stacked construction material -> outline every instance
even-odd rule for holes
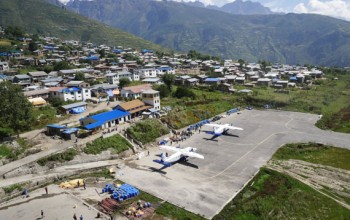
[[[109,214],[118,209],[119,208],[119,204],[116,200],[109,198],[105,198],[107,199],[104,199],[100,202],[98,204],[102,209],[103,212]]]
[[[132,186],[128,184],[123,184],[118,188],[116,188],[113,192],[113,193],[112,197],[117,200],[121,202],[122,201],[136,196],[139,195],[139,190]]]

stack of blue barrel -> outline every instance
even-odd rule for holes
[[[119,187],[117,187],[113,184],[106,184],[106,187],[102,189],[102,193],[108,192],[106,193],[112,194],[112,197],[120,202],[122,202],[122,201],[136,196],[139,195],[139,190],[132,186],[128,184],[123,184]]]
[[[107,193],[112,194],[116,187],[114,184],[106,184],[106,186],[102,189],[102,193]]]

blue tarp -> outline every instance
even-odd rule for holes
[[[76,132],[81,129],[77,128],[68,128],[70,129],[66,129],[61,133],[67,134],[71,134]]]
[[[297,81],[297,77],[295,76],[291,77],[290,76],[290,81]]]
[[[112,91],[111,90],[107,90],[106,92],[108,96],[113,97],[114,95]]]
[[[88,56],[90,57],[86,57],[85,60],[99,60],[99,57],[95,56]]]
[[[70,110],[71,115],[72,114],[78,114],[82,113],[86,111],[85,107],[77,107]]]

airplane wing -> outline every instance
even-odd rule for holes
[[[205,126],[216,127],[222,126],[223,125],[217,124],[204,124]]]
[[[179,152],[180,150],[180,149],[175,147],[163,145],[160,145],[159,148],[161,149],[170,151],[175,152]]]
[[[243,128],[236,127],[232,126],[225,126],[225,128],[232,130],[243,130]]]
[[[196,157],[194,158],[204,159],[204,156],[200,154],[193,152],[182,152],[182,155],[190,157]]]

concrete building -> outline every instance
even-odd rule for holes
[[[150,84],[144,84],[136,86],[124,87],[121,91],[121,97],[125,98],[129,98],[134,99],[141,98],[142,92],[148,90],[152,88],[152,85]]]
[[[116,110],[118,109],[123,111],[127,111],[131,114],[131,118],[132,118],[136,117],[141,116],[144,111],[152,108],[152,106],[148,105],[147,105],[143,102],[137,99],[117,105],[114,109]]]
[[[91,99],[91,90],[87,88],[82,88],[74,87],[70,88],[62,87],[52,87],[48,90],[50,90],[50,97],[57,97],[64,101],[77,101]]]
[[[142,96],[142,101],[146,104],[153,106],[154,109],[159,111],[161,109],[160,104],[160,96],[159,91],[154,90],[152,89],[148,89],[150,90],[143,91]]]

